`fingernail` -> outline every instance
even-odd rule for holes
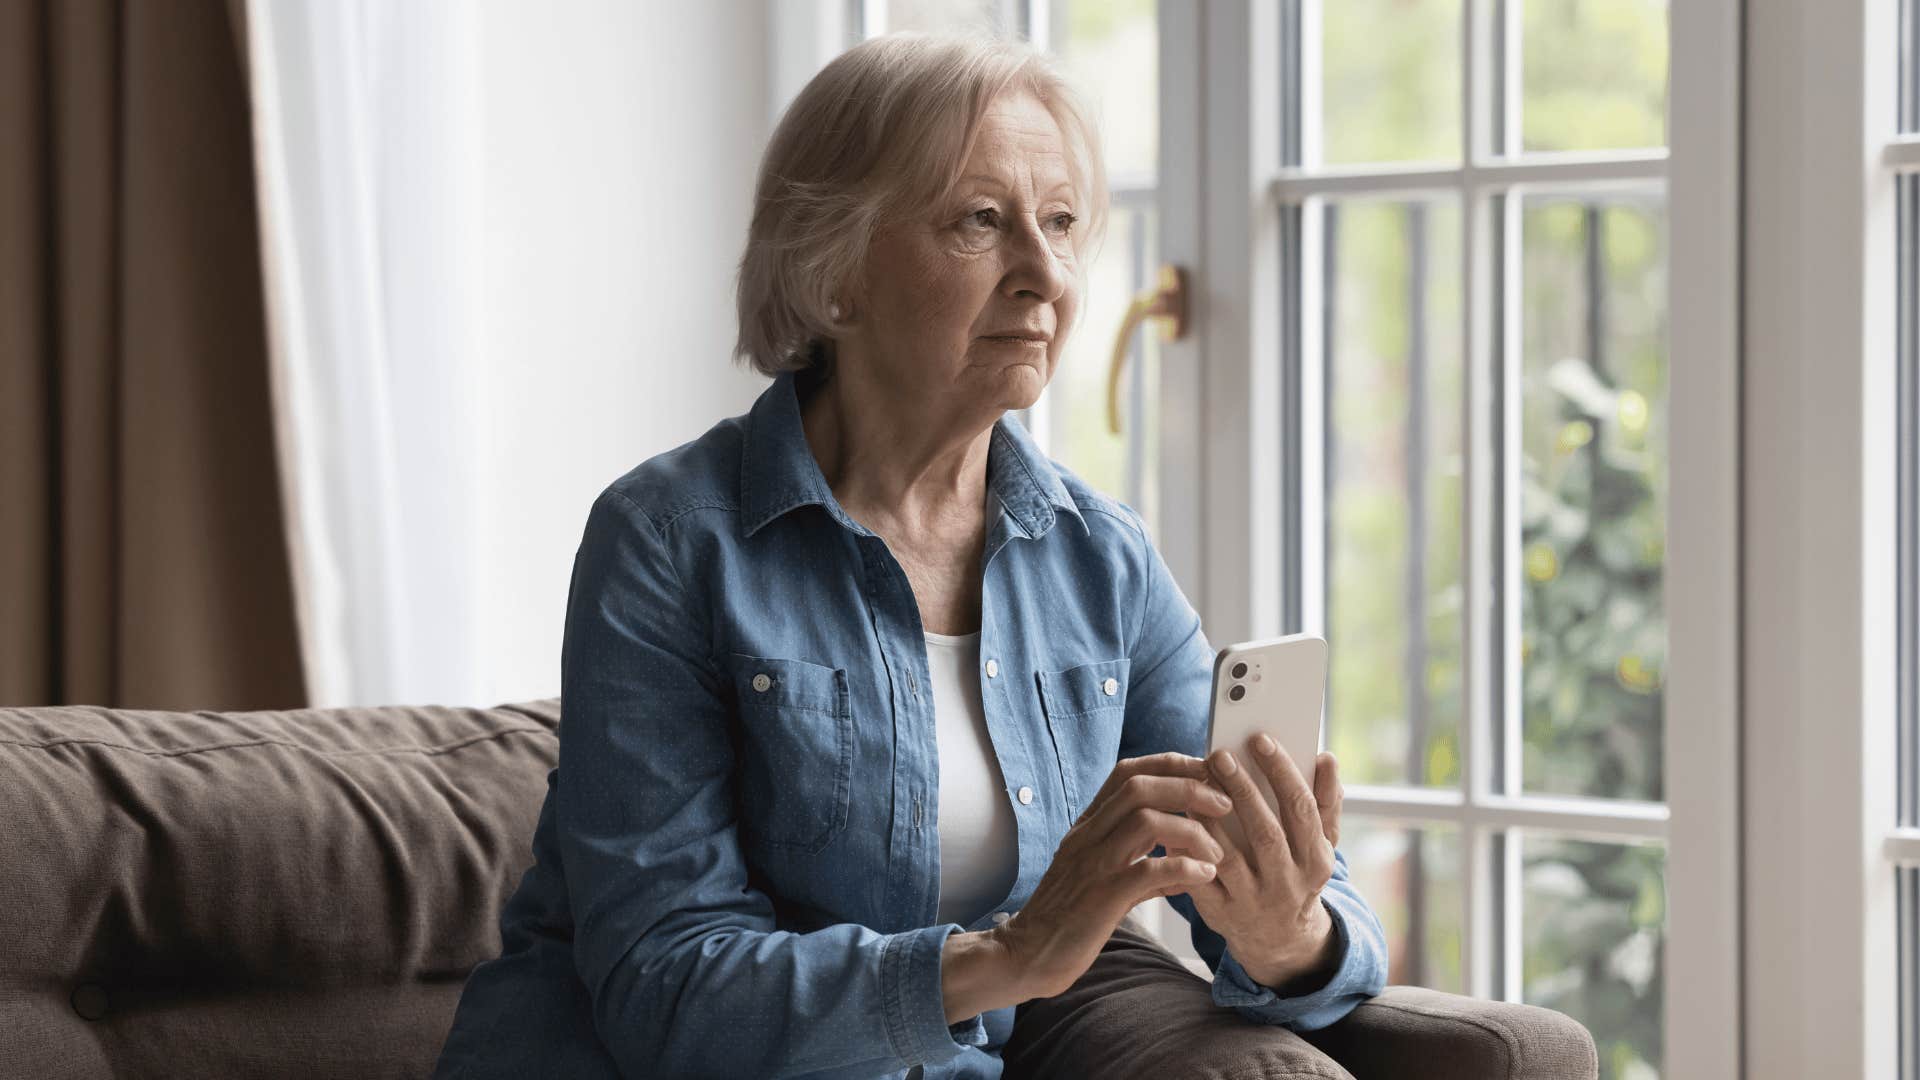
[[[1276,749],[1276,744],[1266,733],[1260,732],[1254,739],[1255,750],[1263,754],[1273,754]]]
[[[1219,772],[1224,775],[1233,775],[1237,769],[1237,763],[1232,753],[1225,753],[1218,761],[1216,766]]]
[[[1204,876],[1209,877],[1214,876],[1216,869],[1213,863],[1203,863],[1201,869]]]

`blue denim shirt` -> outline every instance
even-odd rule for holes
[[[939,879],[937,740],[922,623],[908,579],[880,537],[847,515],[834,498],[802,433],[797,376],[779,375],[749,410],[618,478],[592,504],[574,566],[565,622],[559,761],[535,829],[534,864],[501,914],[503,952],[470,976],[437,1075],[564,1075],[998,1078],[1014,1006],[947,1024],[941,985],[941,949],[949,933],[994,927],[996,912],[1017,912],[1042,878],[1060,841],[1120,758],[1171,750],[1204,756],[1213,650],[1133,509],[1100,494],[1040,452],[1017,420],[1001,417],[991,434],[986,480],[997,501],[985,543],[979,673],[987,725],[1017,824],[1017,878],[1005,900],[967,926],[936,922]],[[1340,966],[1322,988],[1286,998],[1253,981],[1182,893],[1170,898],[1211,969],[1213,1000],[1255,1022],[1307,1030],[1331,1024],[1385,985],[1385,936],[1339,854],[1324,896],[1338,939]]]

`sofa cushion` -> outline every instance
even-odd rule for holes
[[[0,947],[0,1029],[9,1035],[8,1068],[43,1077],[183,1075],[342,1076],[422,1075],[430,1070],[468,971],[499,951],[498,912],[531,861],[530,838],[557,753],[558,699],[487,709],[408,707],[189,713],[69,707],[0,710],[0,907],[8,916]]]

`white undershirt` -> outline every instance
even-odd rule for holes
[[[966,926],[1007,897],[1017,876],[1017,844],[1015,820],[984,717],[980,687],[979,632],[949,636],[925,631],[938,739],[939,782],[937,820],[940,848],[940,890],[937,919]]]

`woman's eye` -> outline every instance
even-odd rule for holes
[[[986,207],[971,212],[964,220],[965,224],[987,228],[998,227],[998,212],[996,208]],[[1048,219],[1049,226],[1061,235],[1069,234],[1073,226],[1079,219],[1071,213],[1063,212],[1054,215]]]

